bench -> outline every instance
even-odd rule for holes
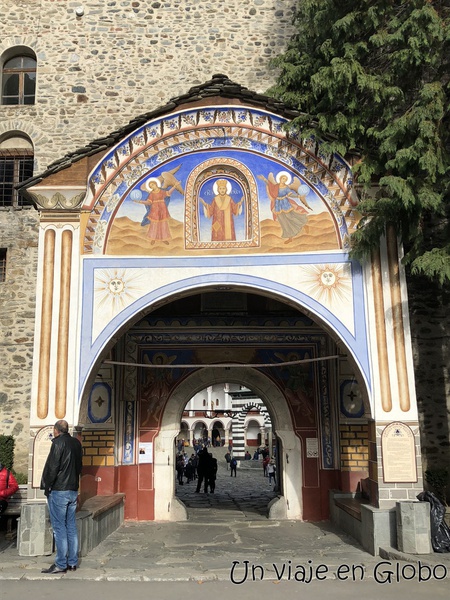
[[[360,497],[339,497],[334,499],[335,505],[351,516],[361,522],[361,504],[369,504],[369,500],[365,500]]]
[[[106,512],[114,507],[122,504],[126,495],[122,493],[118,493],[113,495],[101,496],[94,496],[84,501],[81,507],[81,510],[90,512],[92,517],[95,518]]]
[[[17,534],[16,530],[13,530],[12,523],[13,525],[13,518],[20,518],[22,506],[27,503],[27,485],[19,485],[18,491],[7,500],[8,504],[6,510],[2,513],[2,517],[7,517],[6,539],[13,539]]]
[[[79,541],[79,552],[80,556],[85,556],[119,527],[122,525],[124,517],[124,508],[125,494],[121,493],[101,496],[96,495],[85,500],[77,513],[77,526]]]

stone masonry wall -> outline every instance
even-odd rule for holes
[[[21,210],[0,209],[0,247],[7,249],[6,281],[0,284],[0,433],[7,435],[14,435],[16,441],[15,470],[26,474],[28,466],[29,414],[31,391],[31,376],[33,349],[36,275],[37,265],[38,214],[32,207]]]
[[[449,473],[447,484],[447,501],[450,501],[450,378],[449,370],[450,333],[450,314],[448,309],[450,302],[450,292],[419,278],[410,278],[408,282],[411,330],[416,381],[416,389],[419,417],[423,470],[447,469]]]
[[[155,109],[217,73],[224,73],[233,80],[257,92],[265,92],[275,80],[275,73],[269,66],[270,60],[284,48],[292,32],[292,12],[297,0],[176,0],[160,1],[138,0],[79,0],[63,2],[59,0],[2,0],[0,15],[0,60],[8,49],[17,46],[31,47],[37,55],[37,81],[36,104],[28,106],[0,106],[0,140],[11,132],[22,131],[32,139],[35,151],[35,175],[43,171],[51,162],[124,125],[137,116]],[[0,247],[8,250],[7,281],[0,284],[0,433],[16,435],[16,470],[26,472],[28,460],[28,415],[30,402],[37,252],[37,213],[32,209],[0,209]],[[83,5],[85,15],[77,17],[74,10]]]
[[[216,73],[224,73],[237,82],[257,92],[265,92],[274,81],[275,75],[268,62],[283,49],[292,31],[292,12],[296,0],[228,0],[222,3],[216,0],[126,1],[72,1],[44,0],[39,2],[20,0],[3,0],[0,18],[0,57],[8,48],[18,45],[30,46],[38,57],[36,106],[0,108],[0,135],[9,129],[21,129],[30,134],[36,146],[37,168],[41,171],[52,161],[98,137],[103,136],[125,124],[134,117],[166,104],[171,97],[185,93],[193,85],[207,81]],[[80,5],[84,6],[84,16],[77,17],[74,9]]]

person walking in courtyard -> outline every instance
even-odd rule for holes
[[[270,462],[270,456],[268,455],[264,457],[262,462],[263,468],[263,473],[264,477],[267,477],[267,469],[268,465]]]
[[[176,463],[176,467],[177,477],[179,485],[183,485],[183,477],[185,469],[185,463],[184,458],[182,454],[179,454],[177,458]]]
[[[229,466],[231,461],[231,456],[230,452],[228,452],[225,454],[225,458],[227,466],[227,470],[229,470]]]
[[[273,480],[274,485],[276,485],[276,475],[275,477],[276,469],[275,462],[273,458],[274,457],[272,457],[267,466],[267,472],[269,480],[269,486],[271,486],[272,478]]]
[[[214,493],[218,466],[217,459],[213,457],[211,453],[208,454],[208,459],[206,475],[206,481],[205,485],[211,493]]]
[[[197,473],[198,477],[197,484],[196,493],[199,493],[204,480],[204,493],[207,493],[208,487],[207,489],[208,483],[207,472],[208,468],[209,454],[206,447],[198,453],[198,458]]]
[[[69,427],[67,421],[61,419],[55,423],[51,448],[42,473],[41,486],[47,498],[51,523],[55,540],[56,552],[55,563],[40,572],[51,574],[64,573],[76,570],[78,559],[78,539],[75,515],[77,503],[79,483],[82,467],[82,447],[80,441],[69,434]]]
[[[231,471],[230,476],[232,477],[234,472],[234,474],[235,478],[236,477],[237,469],[237,462],[236,458],[233,457],[230,462],[230,469]]]

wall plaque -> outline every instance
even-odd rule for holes
[[[382,460],[383,466],[383,481],[386,483],[410,483],[417,482],[417,476],[416,453],[414,435],[410,427],[403,423],[399,422],[393,422],[387,426],[383,431],[381,437]]]
[[[40,429],[36,435],[33,446],[33,473],[32,488],[39,488],[43,471],[47,457],[50,451],[53,435],[54,425],[49,425]]]
[[[318,438],[306,438],[306,454],[307,458],[318,458],[319,456],[319,451]]]

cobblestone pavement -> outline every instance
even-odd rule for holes
[[[185,482],[183,486],[176,483],[176,496],[187,506],[189,521],[202,521],[206,519],[210,521],[226,520],[233,519],[238,521],[243,520],[266,520],[268,516],[268,503],[278,495],[273,485],[269,485],[268,478],[263,476],[262,462],[250,461],[242,461],[241,466],[237,471],[236,477],[231,477],[230,472],[226,467],[226,463],[223,457],[226,451],[221,448],[212,450],[218,461],[218,469],[215,492],[205,494],[202,487],[200,494],[195,493],[197,481]]]

